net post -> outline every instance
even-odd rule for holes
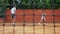
[[[33,17],[33,34],[35,34],[35,23],[34,18],[35,14],[34,13],[34,9],[32,10],[33,14],[32,13]]]
[[[23,34],[25,34],[25,9],[23,9]]]

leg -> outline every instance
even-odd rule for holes
[[[46,18],[44,18],[43,23],[46,24],[45,21],[46,23]]]
[[[43,20],[42,18],[39,22],[39,25]]]
[[[13,23],[15,23],[15,18],[13,18]]]
[[[13,14],[12,17],[13,21],[12,21],[15,26],[15,17],[16,19],[15,14]]]

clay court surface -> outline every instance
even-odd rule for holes
[[[57,34],[60,34],[60,23],[55,23],[55,27],[56,25],[55,30],[54,32],[54,24],[52,23],[46,23],[45,25],[45,29],[43,28],[43,24],[41,23],[42,24],[34,23],[36,25],[34,26],[33,27],[33,23],[25,23],[25,26],[23,26],[23,23],[16,23],[15,26],[15,28],[12,23],[5,23],[5,25],[4,27],[2,22],[0,25],[0,34],[44,34],[44,30],[45,30],[45,34],[55,34],[53,33]]]

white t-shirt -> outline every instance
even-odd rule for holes
[[[41,19],[44,19],[45,18],[45,14],[42,14]]]
[[[11,10],[11,14],[15,14],[16,8],[14,6]]]

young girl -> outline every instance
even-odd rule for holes
[[[44,13],[42,13],[40,23],[39,21],[39,25],[41,22],[45,22],[46,20],[46,16],[45,18],[46,14]]]

